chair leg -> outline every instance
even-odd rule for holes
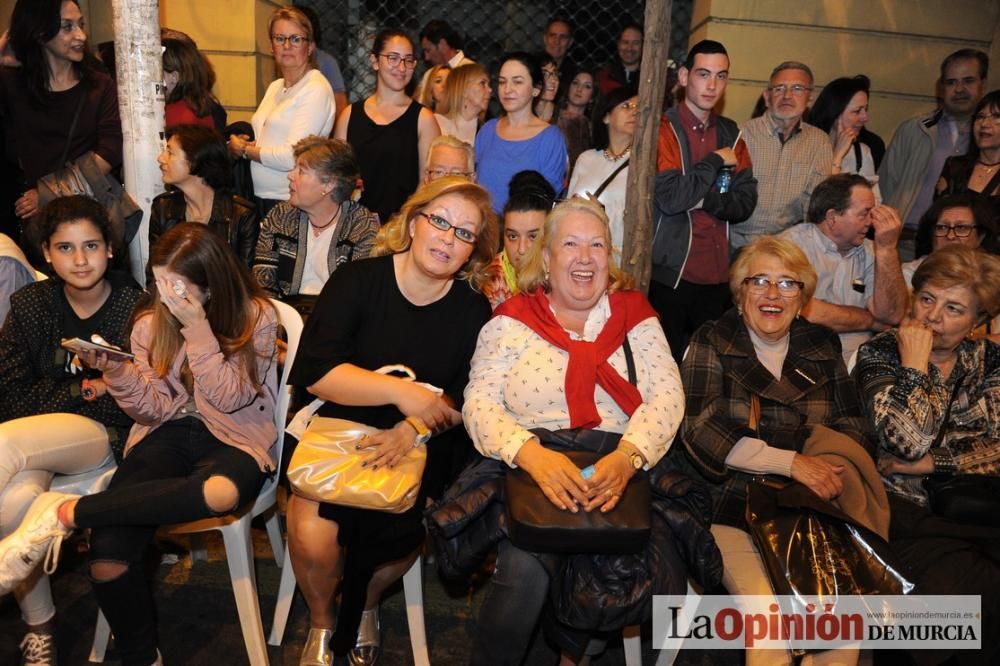
[[[275,508],[266,522],[265,525],[275,562],[278,567],[282,568],[286,560],[284,557],[284,540],[281,533],[280,524],[277,508]]]
[[[623,628],[623,641],[624,657],[626,666],[642,666],[641,632],[641,627],[637,625],[632,625]]]
[[[207,548],[203,532],[202,533],[197,532],[190,534],[190,545],[191,543],[190,553],[192,561],[192,564],[199,561],[208,562]]]
[[[95,629],[94,639],[89,657],[89,662],[99,663],[103,663],[111,634],[109,625],[102,611],[99,608]]]
[[[424,618],[422,584],[422,558],[418,556],[413,564],[403,577],[404,597],[407,613],[407,618],[413,656],[415,666],[429,666],[430,662],[426,637]]]
[[[283,559],[287,564],[282,570],[272,625],[272,629],[267,643],[276,646],[281,645],[296,586],[296,582],[290,560],[287,543],[283,550]]]
[[[253,554],[250,533],[250,516],[246,515],[238,521],[221,528],[230,572],[232,585],[244,640],[251,666],[268,666],[267,648],[264,639],[255,579]]]

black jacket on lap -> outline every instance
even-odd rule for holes
[[[709,530],[711,498],[706,485],[679,472],[671,456],[665,456],[649,473],[653,502],[651,536],[644,551],[633,555],[580,554],[574,555],[536,554],[550,576],[549,599],[557,621],[587,631],[613,631],[651,618],[653,594],[685,594],[689,575],[708,590],[720,585],[723,569],[721,554]],[[427,512],[428,528],[434,538],[441,574],[450,579],[462,579],[472,574],[498,542],[508,537],[503,484],[507,467],[502,461],[483,458],[466,468],[441,500]]]

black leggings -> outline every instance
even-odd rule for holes
[[[125,665],[152,663],[156,657],[156,629],[152,596],[139,564],[159,525],[191,521],[219,515],[207,506],[204,495],[204,484],[212,476],[222,476],[237,487],[239,499],[235,508],[252,500],[260,490],[265,476],[252,456],[215,438],[200,420],[192,417],[166,423],[155,430],[131,451],[119,467],[106,491],[80,498],[75,509],[75,523],[82,528],[92,528],[90,555],[91,562],[116,562],[129,565],[125,573],[109,581],[94,581],[95,596],[108,621]]]

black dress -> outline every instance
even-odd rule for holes
[[[357,157],[364,186],[360,203],[379,215],[381,224],[387,224],[391,217],[417,188],[419,181],[419,156],[418,121],[422,106],[415,100],[400,117],[386,125],[378,125],[366,114],[363,100],[352,105],[347,131],[347,141],[353,148]]]
[[[492,313],[488,301],[465,281],[456,279],[445,296],[435,302],[420,307],[409,302],[398,289],[392,256],[350,262],[333,273],[322,291],[305,328],[289,382],[297,386],[311,386],[337,365],[349,363],[371,371],[388,364],[405,364],[413,370],[418,380],[442,388],[460,411],[478,333]],[[412,553],[424,539],[422,512],[426,496],[437,497],[449,481],[455,465],[469,449],[464,429],[459,427],[432,438],[428,444],[428,458],[420,493],[413,509],[398,515],[321,503],[318,515],[339,523],[338,543],[346,549],[341,606],[332,647],[337,654],[345,654],[355,643],[368,583],[376,567]],[[317,413],[321,416],[351,420],[382,429],[391,428],[405,417],[394,405],[372,406],[347,406],[327,401]]]

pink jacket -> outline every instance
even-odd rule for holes
[[[145,315],[136,322],[131,335],[131,349],[136,361],[121,364],[103,374],[110,393],[124,412],[135,420],[126,443],[125,454],[163,423],[170,421],[188,401],[189,396],[180,378],[181,368],[186,355],[194,378],[194,401],[207,427],[216,438],[253,456],[264,472],[272,472],[276,466],[273,448],[277,435],[274,418],[277,390],[276,336],[278,319],[272,307],[263,307],[254,334],[254,346],[258,354],[257,376],[262,382],[262,395],[258,394],[237,358],[226,359],[206,319],[196,326],[181,328],[181,334],[185,340],[166,377],[159,377],[149,364],[149,343],[152,314]]]

